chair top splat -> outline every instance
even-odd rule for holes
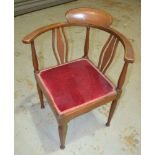
[[[102,10],[100,10],[92,8],[75,8],[77,9],[72,9],[66,12],[66,18],[68,22],[68,23],[89,25],[93,25],[107,27],[111,25],[112,23],[112,16],[108,13]]]

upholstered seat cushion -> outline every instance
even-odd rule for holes
[[[38,73],[37,77],[47,93],[51,98],[57,110],[61,113],[78,107],[87,104],[91,104],[91,101],[93,101],[105,96],[109,95],[116,94],[115,88],[113,84],[99,71],[96,68],[89,60],[85,59],[80,59],[75,61],[55,67],[43,70],[42,71]]]

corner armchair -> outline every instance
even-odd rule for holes
[[[125,79],[128,67],[129,64],[134,62],[134,54],[133,49],[130,43],[126,37],[122,34],[109,26],[112,24],[112,16],[104,11],[96,9],[90,8],[75,8],[77,9],[72,9],[66,12],[66,22],[53,24],[39,28],[34,31],[23,38],[23,43],[31,45],[32,59],[34,70],[34,74],[36,81],[37,88],[41,104],[41,108],[44,108],[43,96],[45,96],[57,120],[60,139],[60,148],[63,149],[65,148],[65,141],[67,130],[67,126],[68,122],[75,118],[92,110],[107,103],[112,102],[110,107],[109,116],[107,121],[106,126],[109,126],[116,107],[118,99],[121,97],[122,89]],[[53,66],[44,69],[40,69],[36,50],[35,45],[35,39],[41,35],[46,32],[51,33],[52,39],[52,50],[54,55],[57,62],[57,66]],[[86,32],[83,54],[82,58],[70,61],[68,59],[69,52],[68,47],[69,42],[68,42],[66,33],[65,32],[65,28],[68,27],[70,28],[75,26],[85,27]],[[91,29],[98,29],[107,32],[109,36],[101,51],[100,56],[98,61],[98,65],[94,65],[94,63],[90,60],[89,56],[90,34]],[[114,58],[115,54],[118,44],[122,44],[124,48],[124,64],[121,72],[116,87],[114,84],[105,74],[108,68],[111,64]]]

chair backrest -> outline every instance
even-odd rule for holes
[[[58,65],[63,63],[68,62],[68,44],[67,37],[64,30],[65,27],[77,26],[81,26],[86,27],[86,34],[84,48],[84,53],[83,57],[88,58],[89,48],[90,42],[89,44],[90,36],[90,28],[94,28],[105,31],[109,33],[109,37],[106,42],[101,51],[98,63],[98,68],[101,72],[105,73],[108,68],[112,62],[113,59],[116,51],[117,46],[119,42],[124,46],[124,61],[125,61],[118,83],[118,88],[121,88],[124,82],[125,76],[127,70],[128,64],[134,62],[134,56],[132,47],[129,41],[119,32],[109,27],[112,23],[112,16],[104,11],[96,9],[90,8],[78,8],[76,9],[72,9],[66,12],[66,16],[67,22],[63,23],[59,23],[46,26],[38,29],[33,32],[25,37],[24,36],[23,42],[29,44],[30,42],[32,51],[32,57],[34,69],[34,72],[38,72],[39,70],[37,55],[36,53],[34,41],[37,37],[43,33],[48,31],[52,31],[52,46],[55,58],[56,58],[57,62]]]
[[[108,27],[109,26],[112,24],[112,16],[104,11],[102,10],[100,10],[92,8],[79,8],[75,9],[72,9],[66,12],[66,18],[69,24],[70,23],[82,25],[88,25],[88,26],[92,25]]]
[[[91,8],[79,8],[75,9],[72,9],[66,12],[66,17],[68,25],[69,26],[79,25],[80,26],[85,26],[86,28],[86,35],[84,49],[84,57],[87,58],[88,58],[90,34],[90,28],[92,27],[97,28],[101,27],[104,28],[109,27],[112,23],[112,16],[104,11]],[[60,27],[56,29],[53,29],[52,32],[52,42],[54,54],[59,65],[60,64],[68,61],[68,45],[67,38],[64,31],[64,27]],[[119,40],[114,34],[110,34],[110,35],[106,43],[103,47],[101,52],[98,64],[98,68],[104,73],[107,69],[111,63],[114,57],[115,53]],[[57,42],[57,46],[55,46],[55,42]]]

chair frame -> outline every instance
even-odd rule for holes
[[[52,110],[56,117],[58,123],[58,127],[60,139],[60,148],[63,149],[65,148],[65,142],[68,124],[68,122],[74,118],[79,116],[92,110],[111,101],[112,101],[109,114],[108,119],[106,126],[110,126],[110,123],[117,105],[117,102],[121,95],[122,91],[123,84],[124,84],[127,71],[129,63],[133,63],[134,61],[134,54],[133,49],[130,43],[126,37],[115,29],[109,27],[112,18],[106,17],[107,21],[109,20],[109,23],[104,24],[96,23],[95,21],[92,23],[87,23],[87,18],[84,23],[82,20],[80,23],[76,21],[72,22],[72,17],[68,17],[67,19],[70,19],[66,22],[53,24],[39,28],[34,31],[22,39],[23,43],[27,44],[31,44],[32,57],[32,61],[34,69],[34,75],[36,80],[38,92],[41,104],[41,108],[44,108],[43,94],[46,97]],[[116,90],[117,94],[114,96],[109,96],[99,100],[92,102],[92,104],[85,105],[74,109],[70,111],[62,113],[63,114],[58,113],[58,112],[53,104],[53,102],[49,96],[46,92],[44,87],[41,83],[37,77],[37,74],[40,72],[39,67],[35,46],[34,40],[39,36],[44,33],[48,31],[52,31],[52,39],[53,51],[55,55],[58,65],[63,64],[66,62],[62,61],[64,57],[61,50],[60,53],[60,60],[56,57],[53,38],[56,32],[53,31],[57,30],[57,35],[58,41],[61,43],[57,46],[61,48],[62,45],[60,35],[58,31],[59,30],[61,29],[61,33],[64,35],[64,39],[66,44],[66,51],[68,51],[68,44],[66,36],[64,32],[64,27],[69,27],[73,26],[79,26],[86,27],[86,35],[84,49],[84,54],[82,58],[88,59],[90,61],[88,54],[89,52],[89,37],[90,29],[93,28],[108,32],[110,35],[115,37],[115,44],[114,41],[114,37],[110,44],[110,38],[108,41],[107,41],[101,52],[100,58],[97,69],[101,71],[104,74],[111,63],[113,59],[113,56],[110,60],[109,59],[109,54],[108,53],[112,51],[112,49],[116,50],[115,47],[118,42],[121,42],[124,48],[124,64],[117,83]],[[111,45],[108,50],[109,50],[104,58],[107,62],[109,60],[109,63],[103,70],[103,63],[104,63],[102,58],[103,52],[107,51],[107,49],[108,43]],[[66,52],[65,61],[68,62],[68,52]],[[67,12],[65,16],[70,15],[70,12]],[[85,8],[89,10],[91,8]]]

